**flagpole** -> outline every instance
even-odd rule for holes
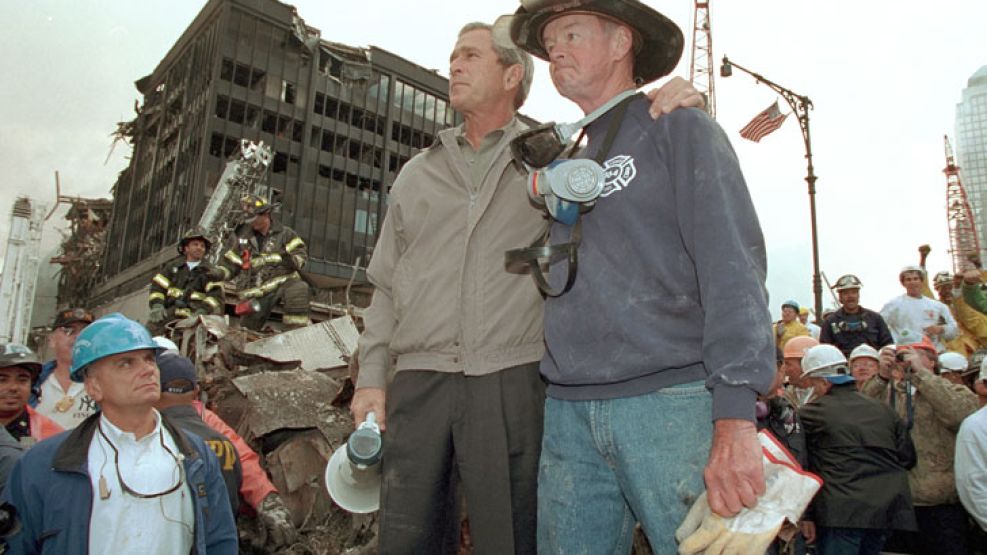
[[[812,102],[807,96],[798,94],[742,66],[732,62],[724,55],[720,71],[721,77],[728,77],[732,75],[732,68],[736,68],[754,77],[758,83],[763,83],[785,99],[797,116],[805,147],[805,157],[807,161],[807,174],[805,178],[807,183],[810,207],[811,233],[813,265],[813,287],[815,314],[815,322],[820,325],[822,321],[822,289],[819,264],[816,209],[815,198],[816,190],[815,186],[816,180],[812,158],[809,118],[809,112],[813,107]]]

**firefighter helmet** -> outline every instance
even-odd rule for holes
[[[181,238],[177,246],[178,254],[184,255],[184,249],[188,242],[194,239],[204,241],[207,254],[211,248],[212,243],[208,237],[205,230],[200,227],[195,227],[195,228],[188,230]]]
[[[272,208],[271,204],[266,199],[254,194],[247,194],[240,198],[241,209],[247,218],[253,218],[259,215],[270,212]]]
[[[495,32],[506,23],[509,27],[510,37],[519,48],[541,59],[550,60],[542,39],[543,28],[553,19],[567,13],[589,13],[601,16],[605,19],[620,22],[633,30],[634,40],[633,58],[634,80],[643,83],[651,82],[671,72],[675,67],[683,51],[684,41],[682,32],[674,22],[639,0],[544,0],[540,1],[522,1],[521,6],[513,15],[500,18],[495,27]]]
[[[32,381],[36,379],[40,373],[42,365],[37,355],[25,346],[17,343],[7,343],[5,344],[0,344],[0,368],[8,368],[18,366],[26,369],[32,373]]]
[[[847,274],[840,277],[832,287],[833,290],[840,291],[847,289],[858,289],[862,287],[862,282],[854,274]]]
[[[849,377],[849,370],[847,366],[847,359],[839,349],[832,345],[822,344],[811,348],[806,352],[801,363],[803,377],[820,377],[828,379],[839,378],[832,380],[841,382],[848,381],[843,379]]]

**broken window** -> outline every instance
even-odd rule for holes
[[[277,152],[274,156],[272,161],[271,168],[272,173],[282,173],[286,172],[288,164],[288,154],[281,152]]]
[[[260,112],[259,108],[255,106],[251,105],[247,105],[246,115],[245,118],[244,125],[256,128],[257,124],[258,116]]]
[[[229,100],[227,97],[219,95],[221,96],[217,96],[216,106],[215,113],[216,117],[226,119],[229,106]]]
[[[210,146],[209,151],[210,155],[217,157],[221,157],[223,150],[223,136],[218,133],[213,133],[211,137]]]
[[[233,77],[234,69],[234,63],[229,59],[223,59],[221,67],[220,79],[227,81],[232,81]]]
[[[279,116],[278,121],[277,136],[282,138],[287,137],[288,130],[292,120],[284,116]]]
[[[338,115],[338,111],[339,105],[338,101],[332,98],[326,97],[326,106],[325,115],[332,118],[336,119]]]
[[[281,100],[286,103],[291,104],[295,104],[296,94],[295,85],[286,80],[282,80]]]
[[[240,124],[243,124],[246,113],[246,105],[244,102],[234,99],[232,99],[230,103],[230,107],[228,119],[233,122]]]
[[[265,78],[266,73],[262,70],[255,68],[251,69],[250,88],[253,90],[259,90],[263,88],[265,81],[264,76]]]
[[[321,137],[321,142],[320,146],[321,150],[328,152],[332,152],[334,144],[335,138],[331,132],[327,131],[323,131]]]
[[[277,120],[277,116],[273,113],[268,111],[264,111],[263,116],[261,127],[261,131],[269,133],[274,134],[276,133]]]
[[[315,96],[313,111],[315,113],[321,115],[324,113],[325,107],[325,102],[326,98],[324,94],[317,92]]]
[[[250,84],[250,67],[239,64],[236,64],[235,67],[233,79],[234,84],[246,87]]]

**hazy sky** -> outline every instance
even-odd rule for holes
[[[942,0],[918,3],[896,1],[712,0],[713,51],[717,62],[726,53],[732,60],[812,99],[811,126],[816,175],[821,268],[832,280],[851,271],[863,280],[862,304],[877,310],[889,298],[902,292],[896,275],[901,266],[917,262],[917,245],[931,243],[930,271],[949,269],[942,135],[953,135],[955,106],[968,77],[987,62],[984,38],[987,4],[981,0]],[[131,119],[138,94],[132,82],[151,72],[205,3],[200,1],[46,0],[0,2],[0,40],[0,166],[5,172],[0,199],[0,241],[6,244],[10,206],[20,193],[49,204],[54,200],[54,170],[60,170],[64,195],[106,196],[119,171],[126,167],[129,148],[121,143],[106,162],[116,122]],[[768,285],[773,315],[786,298],[812,305],[812,269],[804,152],[797,122],[790,117],[783,128],[756,144],[740,138],[737,131],[776,98],[771,90],[738,71],[730,79],[716,78],[717,118],[735,145],[760,217],[769,253]],[[355,46],[376,45],[447,75],[449,52],[461,24],[474,20],[488,21],[519,6],[510,0],[459,2],[444,0],[295,1],[300,15],[326,39]],[[572,121],[579,118],[578,108],[557,96],[540,61],[532,94],[523,111],[542,120]],[[645,0],[679,24],[686,36],[686,51],[675,74],[688,78],[693,1]],[[57,242],[57,233],[50,229],[47,240]],[[833,301],[824,289],[824,305]]]

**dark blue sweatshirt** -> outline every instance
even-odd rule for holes
[[[652,121],[645,98],[637,97],[629,105],[618,134],[604,161],[607,178],[603,194],[591,211],[583,216],[577,280],[569,293],[546,301],[545,320],[546,353],[540,368],[549,383],[548,396],[573,400],[618,398],[648,393],[669,386],[704,380],[713,394],[713,419],[738,418],[754,421],[755,394],[767,392],[775,373],[775,348],[765,290],[766,254],[759,223],[733,149],[721,128],[699,109],[680,109]],[[579,157],[595,157],[614,114],[613,109],[588,128],[589,143]],[[555,288],[564,283],[566,262],[553,264],[549,280]],[[570,227],[555,222],[552,232],[552,243],[568,242]]]

